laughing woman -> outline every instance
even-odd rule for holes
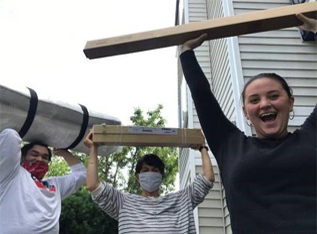
[[[260,74],[252,78],[246,84],[242,94],[244,115],[251,123],[257,133],[257,137],[248,137],[226,118],[212,92],[205,76],[196,59],[193,49],[201,45],[206,38],[205,34],[198,38],[185,42],[182,47],[182,52],[180,56],[184,74],[192,95],[200,122],[209,146],[217,161],[220,169],[222,181],[226,190],[226,197],[231,219],[232,230],[234,234],[311,234],[316,233],[316,160],[317,153],[316,144],[316,106],[301,128],[293,133],[287,132],[288,120],[294,104],[294,98],[289,86],[283,78],[274,73]]]

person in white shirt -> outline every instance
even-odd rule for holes
[[[51,150],[44,144],[35,142],[24,146],[21,151],[21,139],[18,133],[12,129],[4,129],[0,134],[0,234],[59,234],[59,219],[61,212],[61,200],[74,193],[85,183],[86,177],[86,168],[79,160],[66,150],[54,150],[54,154],[62,156],[71,168],[71,172],[69,175],[58,177],[43,178],[48,170],[51,157]]]

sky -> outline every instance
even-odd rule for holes
[[[133,115],[134,107],[140,107],[143,111],[153,110],[161,103],[164,107],[162,113],[167,122],[167,127],[178,127],[177,98],[177,64],[176,47],[172,47],[91,60],[85,57],[83,50],[87,41],[165,28],[174,26],[175,16],[176,0],[162,0],[158,1],[146,0],[23,0],[0,0],[0,83],[7,84],[17,84],[29,87],[40,93],[51,96],[55,100],[60,100],[83,104],[90,109],[119,118],[123,125],[131,125],[129,117]]]

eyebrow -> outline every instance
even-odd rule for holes
[[[279,94],[280,90],[271,90],[273,91],[269,91],[268,94],[269,94],[273,93],[278,92]],[[252,94],[248,96],[248,98],[253,97],[259,96],[259,94]]]
[[[46,157],[49,157],[49,155],[45,153],[43,154],[42,154],[38,151],[33,149],[32,148],[31,153],[33,152]]]

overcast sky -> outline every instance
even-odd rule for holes
[[[168,121],[167,127],[178,127],[177,112],[177,66],[176,47],[167,48],[91,60],[87,59],[82,51],[87,41],[164,28],[174,26],[176,0],[162,0],[158,1],[148,0],[37,0],[0,0],[0,65],[0,83],[12,82],[27,86],[38,92],[47,94],[58,100],[84,104],[89,108],[119,118],[125,126],[130,124],[129,118],[133,113],[134,107],[139,107],[145,111],[155,109],[159,103],[164,105],[163,115]]]

